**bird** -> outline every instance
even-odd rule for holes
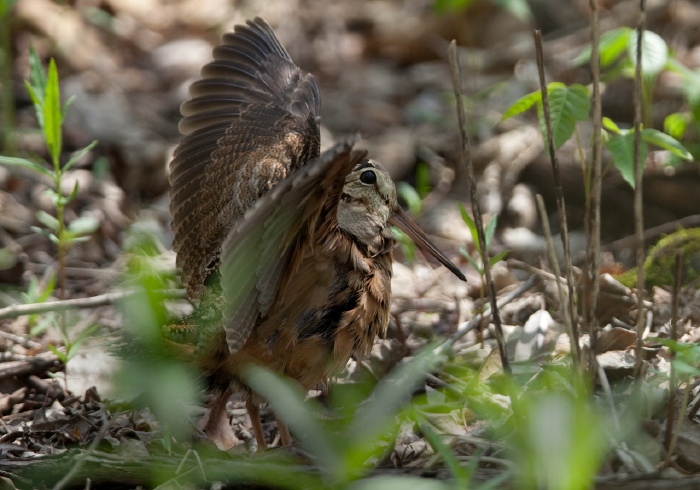
[[[360,359],[368,354],[376,337],[385,335],[389,320],[394,239],[390,226],[397,226],[463,281],[466,277],[397,204],[395,185],[385,168],[356,146],[358,137],[348,137],[321,154],[320,121],[321,95],[317,78],[299,69],[266,21],[258,17],[224,35],[221,44],[213,49],[213,58],[190,88],[190,99],[182,103],[180,129],[184,135],[170,163],[170,206],[177,266],[195,310],[189,321],[196,326],[189,353],[206,378],[212,398],[200,428],[220,449],[228,449],[238,442],[226,417],[226,403],[234,392],[245,398],[258,449],[268,447],[258,412],[262,400],[244,383],[244,369],[253,363],[292,379],[307,391],[344,367],[350,358]],[[282,445],[292,444],[288,430],[278,421]]]

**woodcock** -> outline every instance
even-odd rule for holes
[[[320,155],[320,91],[314,76],[301,72],[265,21],[257,18],[223,37],[223,43],[212,51],[214,60],[202,69],[202,79],[191,85],[191,99],[183,104],[180,130],[186,135],[178,147],[171,165],[171,213],[177,263],[190,298],[197,306],[194,317],[198,329],[192,350],[215,395],[202,429],[222,449],[237,443],[226,417],[225,404],[234,391],[244,394],[259,449],[267,446],[258,413],[259,400],[241,380],[244,367],[253,362],[296,380],[306,391],[346,365],[351,357],[361,358],[369,352],[377,335],[383,335],[387,329],[391,296],[392,250],[396,243],[389,226],[396,225],[464,281],[464,275],[427,238],[397,204],[395,185],[380,163],[365,158],[366,151],[354,149],[354,139],[348,139]],[[291,443],[286,429],[280,425],[282,444]]]

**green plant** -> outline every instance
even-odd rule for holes
[[[65,291],[65,262],[66,252],[72,244],[87,239],[89,234],[95,231],[99,224],[94,217],[81,217],[66,225],[64,217],[65,207],[77,196],[78,182],[67,196],[61,192],[62,179],[72,166],[96,145],[96,141],[75,153],[65,164],[61,166],[62,142],[62,125],[65,114],[71,102],[71,98],[61,106],[58,75],[54,59],[50,60],[47,74],[33,48],[30,52],[30,81],[24,81],[34,106],[37,120],[50,157],[50,162],[48,166],[24,158],[0,156],[0,163],[23,167],[48,177],[54,186],[45,192],[51,199],[56,213],[55,217],[42,211],[38,212],[36,218],[45,228],[33,228],[43,234],[57,246],[58,269],[61,297]]]
[[[459,251],[470,263],[477,271],[483,279],[484,273],[483,262],[489,255],[489,250],[497,225],[497,216],[494,216],[486,225],[484,229],[486,250],[481,250],[481,246],[478,237],[476,225],[473,219],[469,215],[463,205],[459,202],[459,207],[462,218],[469,229],[471,234],[474,246],[479,257],[482,263],[478,263],[464,247],[460,247]],[[509,251],[503,251],[488,259],[490,267],[494,265],[505,258]]]
[[[135,400],[136,406],[147,406],[152,410],[161,424],[164,432],[163,442],[169,449],[172,437],[181,441],[190,437],[192,427],[182,422],[188,418],[189,406],[197,401],[200,388],[198,376],[193,367],[186,362],[189,355],[168,339],[167,333],[168,317],[165,306],[166,300],[163,291],[168,286],[169,276],[163,273],[159,260],[160,247],[156,244],[154,238],[146,233],[137,230],[130,238],[130,248],[126,252],[127,264],[123,282],[125,288],[138,290],[140,294],[130,296],[119,301],[117,305],[124,318],[125,332],[118,353],[123,359],[120,369],[115,373],[114,380],[117,396],[122,399]]]
[[[490,0],[491,3],[523,21],[527,22],[533,17],[529,6],[526,0]],[[455,11],[459,11],[467,9],[470,5],[474,3],[474,0],[433,0],[433,9],[440,14]]]
[[[587,121],[590,108],[590,96],[588,90],[581,85],[575,84],[568,86],[558,82],[551,82],[547,87],[553,136],[555,149],[559,148],[575,134],[578,152],[581,162],[586,202],[589,200],[592,166],[586,161],[576,125],[577,121]],[[612,156],[612,164],[619,170],[626,181],[634,188],[634,130],[620,129],[611,119],[603,118],[603,126],[609,134],[603,134],[606,145]],[[643,163],[648,150],[648,144],[653,144],[671,152],[678,157],[687,160],[692,160],[692,155],[683,145],[671,136],[651,128],[643,128],[641,133],[642,141],[640,159]],[[540,127],[546,142],[546,135],[541,92],[537,91],[524,96],[511,105],[502,116],[502,120],[524,112],[536,104]]]
[[[426,164],[422,162],[416,166],[416,186],[414,187],[409,183],[402,181],[396,184],[397,195],[404,200],[410,211],[413,216],[418,217],[423,213],[423,201],[430,193],[432,189],[430,181],[430,167]],[[416,246],[409,236],[402,232],[399,228],[394,226],[392,231],[401,247],[403,253],[409,263],[413,263],[415,256],[415,252]]]
[[[600,36],[599,48],[601,69],[605,72],[606,78],[610,80],[623,76],[633,79],[636,63],[637,41],[637,30],[626,27],[621,27],[607,32]],[[644,126],[651,127],[650,116],[653,90],[660,72],[669,68],[669,49],[664,40],[657,34],[651,31],[644,30],[641,49],[642,83],[642,105]],[[578,57],[573,60],[574,64],[582,64],[590,61],[591,47],[587,46]]]
[[[13,90],[12,69],[12,44],[10,24],[11,18],[10,14],[16,0],[0,0],[0,86],[2,86],[2,93],[0,96],[0,105],[2,109],[1,116],[0,133],[0,139],[3,151],[14,154],[14,142],[12,138],[12,132],[15,127],[15,99]]]
[[[61,107],[58,75],[54,59],[50,60],[47,73],[33,48],[30,52],[30,80],[25,83],[33,103],[39,127],[50,157],[50,164],[38,163],[24,158],[0,156],[0,163],[25,168],[49,178],[53,186],[46,191],[54,206],[56,217],[42,211],[37,212],[36,218],[45,228],[32,227],[33,231],[43,234],[57,247],[58,263],[58,275],[60,286],[60,297],[63,298],[66,290],[65,265],[66,254],[71,245],[87,238],[99,225],[96,219],[91,217],[80,217],[66,225],[64,215],[66,206],[75,198],[78,190],[77,182],[71,193],[66,196],[61,191],[62,180],[67,171],[84,155],[95,146],[96,141],[76,153],[62,166],[60,161],[62,152],[62,125],[66,110],[70,105],[70,99]],[[50,344],[49,348],[65,363],[73,357],[84,340],[96,327],[89,328],[73,339],[69,335],[65,314],[60,314],[57,322],[54,315],[49,316],[46,322],[42,322],[41,329],[52,323],[56,323],[66,349],[64,353]],[[35,301],[45,301],[54,289],[55,279],[51,278],[41,294],[37,291],[36,284],[30,283],[26,298]],[[29,323],[36,322],[35,317]]]

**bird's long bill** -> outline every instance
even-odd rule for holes
[[[433,244],[423,231],[418,226],[415,222],[413,222],[401,207],[397,206],[392,217],[389,221],[390,224],[396,226],[410,237],[422,252],[428,253],[434,257],[461,280],[467,281],[464,275],[435,244]]]

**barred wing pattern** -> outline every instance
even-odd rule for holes
[[[335,212],[327,213],[329,203],[338,203],[347,174],[367,155],[365,150],[353,150],[353,139],[337,144],[281,182],[254,205],[235,228],[231,230],[223,246],[221,272],[224,302],[224,323],[229,351],[233,354],[243,346],[259,318],[264,317],[284,286],[283,278],[292,276],[301,259],[317,238],[317,230],[327,230],[330,224],[322,220],[337,220]]]
[[[320,94],[318,84],[312,75],[301,73],[264,19],[257,18],[246,26],[236,26],[235,32],[225,35],[222,44],[213,51],[214,60],[202,69],[202,79],[194,83],[190,90],[192,99],[183,104],[180,129],[186,136],[176,150],[171,166],[171,209],[174,237],[173,248],[177,253],[177,263],[191,299],[199,299],[210,274],[218,269],[222,243],[227,234],[258,199],[291,173],[319,154],[320,136],[318,119],[320,111]]]

